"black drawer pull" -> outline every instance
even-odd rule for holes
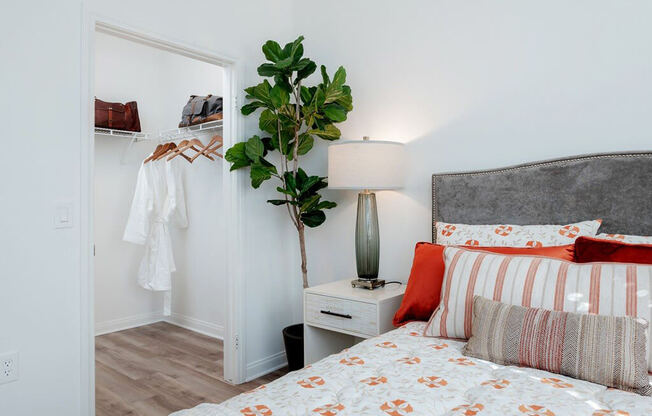
[[[352,316],[347,314],[342,314],[330,311],[324,310],[319,311],[323,314],[330,315],[334,316],[348,319],[352,319]]]

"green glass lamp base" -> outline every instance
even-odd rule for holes
[[[355,240],[357,273],[360,280],[375,280],[378,278],[379,266],[379,231],[376,198],[374,193],[366,191],[358,194],[358,199]]]

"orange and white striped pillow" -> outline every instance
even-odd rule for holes
[[[444,245],[530,247],[555,246],[571,244],[580,236],[594,237],[603,220],[599,220],[586,221],[564,225],[504,225],[498,224],[486,225],[453,224],[442,222],[435,222],[436,233],[436,243]]]
[[[471,336],[473,297],[480,296],[507,304],[578,313],[588,313],[612,316],[629,316],[642,318],[649,322],[652,318],[652,266],[636,264],[612,263],[574,263],[552,258],[529,256],[503,255],[452,247],[444,249],[445,274],[441,295],[442,300],[427,324],[424,335],[467,339]],[[647,342],[648,369],[652,372],[652,348],[650,336]]]

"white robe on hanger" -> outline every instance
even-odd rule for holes
[[[176,271],[169,228],[170,224],[184,229],[188,225],[184,192],[181,174],[180,158],[175,158],[168,162],[164,159],[143,164],[139,170],[135,192],[123,239],[133,243],[145,245],[145,254],[140,264],[138,274],[138,282],[143,288],[154,291],[166,291],[164,312],[165,316],[170,314],[170,307],[171,273]]]

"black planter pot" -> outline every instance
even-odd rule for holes
[[[304,364],[304,355],[303,332],[303,324],[296,324],[284,328],[282,332],[284,341],[289,371],[294,371],[303,368]]]

